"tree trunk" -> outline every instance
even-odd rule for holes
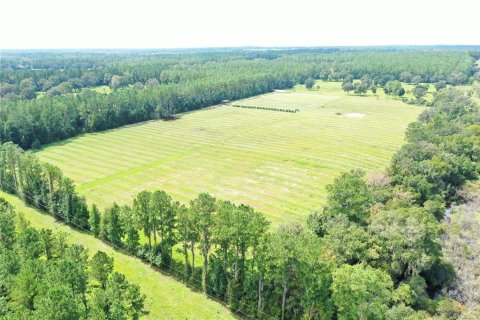
[[[195,275],[195,256],[194,241],[192,241],[191,244],[192,261],[192,268],[191,277],[192,283],[193,283]]]
[[[246,252],[245,248],[242,248],[241,255],[240,265],[239,270],[239,278],[243,283],[244,278],[245,266]]]
[[[20,190],[23,190],[24,184],[24,177],[25,173],[22,171],[25,171],[20,168],[21,165],[19,160],[17,158],[18,166],[18,192],[20,192]]]
[[[3,189],[4,189],[4,176],[6,172],[6,169],[5,158],[3,157],[0,158],[1,159],[0,168],[1,168],[0,173],[0,188]]]
[[[14,159],[10,159],[12,160],[10,164],[14,182],[15,192],[18,196],[19,194],[17,176],[16,172],[15,163]]]
[[[149,246],[150,254],[149,261],[150,259],[150,264],[153,265],[152,252],[151,234],[151,232],[149,229],[148,234]]]
[[[239,269],[238,263],[239,257],[238,259],[239,253],[238,247],[237,245],[235,251],[235,255],[234,272],[234,278],[236,282],[238,281]]]
[[[259,275],[258,290],[258,301],[257,312],[257,316],[258,318],[261,312],[262,312],[263,296],[263,286],[264,288],[263,279],[263,271],[260,271]]]
[[[88,308],[86,296],[85,292],[82,292],[82,301],[86,312],[88,315],[88,310],[89,312]]]
[[[282,304],[282,314],[281,319],[284,320],[285,318],[285,308],[286,300],[288,289],[288,284],[287,280],[284,280],[283,283]]]
[[[53,179],[50,171],[46,170],[47,172],[48,183],[49,189],[49,208],[48,208],[51,213],[54,213],[53,206]]]
[[[156,227],[155,223],[153,223],[153,229],[154,245],[154,252],[156,255],[157,250],[157,246]]]
[[[187,279],[188,275],[189,264],[188,257],[188,246],[187,242],[184,242],[183,245],[185,261],[185,279]]]
[[[202,288],[204,292],[207,292],[207,287],[208,267],[208,242],[205,242],[203,246],[203,251],[202,249],[203,255],[203,261],[202,280]]]
[[[148,235],[148,239],[150,252],[152,250],[151,237],[151,233],[149,230]]]

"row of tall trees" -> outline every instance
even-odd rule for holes
[[[66,222],[76,225],[80,228],[88,228],[89,213],[85,198],[77,194],[72,180],[64,176],[59,168],[47,163],[40,162],[36,156],[30,152],[25,152],[16,145],[12,143],[6,143],[1,145],[0,152],[0,188],[5,191],[16,195],[23,199],[27,205],[31,205],[60,218]]]
[[[243,77],[212,78],[208,80],[177,84],[158,86],[151,88],[140,88],[132,87],[117,91],[107,95],[90,91],[75,95],[67,95],[56,97],[46,97],[34,100],[21,100],[8,103],[2,103],[0,107],[0,140],[4,142],[11,141],[26,149],[38,147],[44,144],[68,138],[84,132],[94,132],[142,121],[170,116],[176,113],[188,111],[220,103],[223,100],[234,100],[271,91],[275,88],[285,88],[294,85],[288,74],[279,73],[275,75],[254,75]]]
[[[49,229],[35,229],[21,216],[17,216],[14,210],[5,200],[0,198],[0,317],[6,319],[139,319],[143,313],[145,296],[141,293],[138,285],[129,282],[124,275],[113,271],[113,259],[100,250],[90,257],[82,245],[75,244],[70,245],[65,242],[65,234],[55,234]]]

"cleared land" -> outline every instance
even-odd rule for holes
[[[248,204],[263,212],[275,223],[302,219],[313,209],[322,205],[325,199],[325,188],[340,172],[355,168],[362,168],[368,171],[383,169],[388,163],[390,158],[403,142],[405,129],[424,108],[408,105],[393,98],[388,99],[380,92],[376,97],[370,93],[365,96],[347,95],[341,89],[341,83],[319,82],[320,90],[309,91],[299,86],[288,92],[277,92],[235,102],[240,105],[300,109],[299,113],[293,113],[219,106],[184,114],[176,121],[152,121],[99,133],[88,134],[48,146],[37,153],[41,159],[57,165],[77,183],[78,189],[90,201],[104,207],[115,201],[121,203],[130,202],[134,195],[144,189],[164,189],[175,198],[186,203],[200,192],[207,191],[218,197]]]
[[[148,265],[133,257],[119,253],[101,241],[88,234],[73,229],[57,221],[52,217],[26,206],[16,197],[0,191],[0,197],[4,198],[13,205],[18,213],[23,213],[26,219],[30,221],[33,227],[53,229],[57,232],[63,232],[68,234],[67,242],[85,245],[91,254],[99,250],[104,251],[115,259],[115,270],[125,274],[128,280],[136,283],[141,287],[141,291],[147,295],[146,308],[149,312],[141,319],[236,319],[224,306],[208,299],[203,293],[194,292],[173,278],[164,275],[152,269]]]

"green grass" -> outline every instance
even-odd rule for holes
[[[466,92],[470,92],[472,93],[471,97],[472,101],[473,101],[480,105],[480,82],[477,81],[470,85],[457,86],[454,88],[457,88]]]
[[[112,90],[109,86],[103,85],[105,86],[100,86],[89,88],[87,89],[94,91],[98,93],[108,94],[112,92]]]
[[[434,95],[436,91],[435,87],[431,84],[425,83],[423,84],[428,86],[428,90],[426,94],[422,99],[427,100],[425,101],[429,102],[433,101]],[[412,92],[412,91],[415,87],[415,85],[410,84],[402,83],[402,85],[406,91],[405,95],[403,96],[409,99],[416,99]],[[381,91],[381,93],[385,94],[382,88],[377,91]]]
[[[370,92],[365,96],[347,95],[341,89],[341,83],[319,82],[320,90],[307,90],[301,85],[288,92],[266,94],[237,102],[238,104],[301,109],[297,114],[270,111],[235,108],[228,106],[219,106],[184,114],[176,121],[152,121],[99,133],[87,134],[48,146],[38,152],[39,157],[58,166],[76,182],[79,191],[90,201],[104,207],[115,201],[119,203],[131,202],[135,194],[144,189],[163,189],[182,202],[187,202],[201,192],[207,191],[220,198],[248,204],[265,213],[275,224],[296,219],[302,220],[314,209],[321,206],[325,200],[325,186],[343,171],[359,167],[368,171],[384,169],[393,154],[403,142],[405,129],[424,108],[408,105],[395,98],[388,98],[379,92],[375,97]],[[360,118],[348,117],[349,112],[366,115]]]
[[[36,97],[34,98],[39,99],[45,97],[45,92],[43,92],[40,91],[35,93],[36,95]]]
[[[138,284],[142,292],[147,295],[146,308],[149,312],[143,319],[231,319],[235,318],[225,307],[209,299],[203,294],[192,291],[175,279],[157,272],[136,258],[117,252],[108,245],[86,233],[75,230],[57,221],[52,217],[24,205],[22,201],[16,197],[0,191],[0,195],[13,205],[18,213],[23,213],[35,228],[45,228],[52,229],[58,232],[63,232],[68,234],[67,242],[85,245],[91,254],[99,250],[105,252],[114,258],[116,270],[126,275],[127,279]]]

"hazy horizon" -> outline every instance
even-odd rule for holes
[[[263,1],[246,0],[241,2],[234,2],[213,0],[158,3],[150,0],[124,1],[120,2],[87,0],[82,2],[50,0],[41,1],[17,0],[2,4],[2,16],[0,28],[9,32],[3,32],[0,43],[0,49],[180,49],[258,47],[298,47],[440,46],[480,45],[480,37],[478,33],[478,15],[480,4],[469,0],[457,0],[454,5],[429,0],[425,1],[407,0],[397,3],[388,4],[379,0],[352,1],[342,0],[329,3],[307,0],[302,0],[286,4],[271,0]]]
[[[480,44],[438,44],[416,45],[403,44],[401,45],[394,44],[388,45],[383,45],[350,45],[328,46],[231,46],[227,47],[215,46],[193,47],[111,47],[74,47],[70,48],[64,47],[53,47],[37,48],[33,47],[29,48],[1,48],[0,50],[7,51],[89,51],[165,51],[212,50],[225,50],[225,51],[238,49],[255,50],[284,50],[307,49],[373,49],[410,49],[437,48],[441,49],[470,48],[480,49]]]

